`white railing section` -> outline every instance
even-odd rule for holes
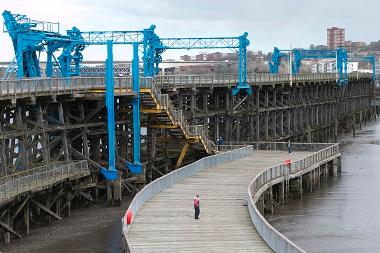
[[[244,145],[243,146],[251,145],[257,150],[278,150],[287,151],[288,149],[288,142],[251,142],[247,141],[249,142],[229,142],[222,146],[218,146],[218,147],[229,146]],[[335,144],[336,143],[301,143],[291,142],[291,149],[294,151],[309,151],[315,152],[328,147]]]
[[[44,78],[22,79],[12,79],[0,80],[0,99],[14,99],[26,97],[52,95],[56,95],[88,93],[90,90],[105,89],[105,77],[72,77],[70,78]],[[153,81],[159,88],[190,87],[212,87],[237,85],[238,79],[238,74],[217,74],[215,75],[168,75],[158,76],[154,78],[145,78],[141,77],[140,82],[148,84]],[[333,73],[325,73],[323,74],[301,74],[292,76],[285,74],[249,74],[247,78],[248,83],[253,84],[271,84],[280,82],[299,81],[337,81],[337,75]],[[115,90],[125,91],[125,89],[132,90],[132,76],[115,77]],[[352,79],[371,78],[371,74],[365,73],[350,73],[348,78]]]
[[[301,173],[312,166],[316,166],[320,163],[332,159],[340,154],[338,144],[318,144],[313,143],[309,144],[292,144],[293,150],[310,151],[314,151],[313,154],[305,158],[291,163],[291,166],[281,164],[268,169],[257,175],[248,187],[248,207],[251,219],[257,231],[273,251],[278,252],[285,253],[306,252],[292,242],[270,225],[259,211],[256,204],[263,192],[268,189],[272,185],[281,182],[287,178],[294,177],[296,173]],[[286,143],[275,143],[271,144],[268,144],[266,148],[278,148],[283,149]],[[261,143],[257,145],[265,145]]]
[[[308,144],[300,143],[291,143],[292,151],[311,151],[315,153],[305,158],[292,163],[290,168],[284,164],[272,167],[259,174],[251,183],[248,187],[248,197],[249,195],[248,208],[252,221],[258,232],[270,247],[276,252],[304,252],[304,251],[272,227],[259,212],[256,206],[256,203],[263,192],[268,189],[273,181],[282,180],[295,174],[317,165],[321,162],[325,162],[329,159],[331,159],[340,154],[338,144],[318,143],[312,143]],[[251,155],[254,150],[287,150],[288,143],[284,142],[269,143],[261,142],[253,142],[249,146],[228,144],[214,147],[218,151],[228,151],[226,152],[204,158],[196,162],[183,167],[164,176],[152,182],[146,186],[138,193],[132,201],[122,221],[123,229],[123,246],[127,252],[134,252],[128,237],[128,232],[133,224],[133,220],[141,207],[155,195],[187,177],[191,176],[203,169]],[[132,212],[132,223],[128,226],[126,219],[128,212]]]
[[[5,99],[11,99],[15,100],[19,98],[43,96],[52,95],[52,96],[63,95],[86,94],[98,90],[100,91],[105,90],[105,77],[72,77],[70,78],[44,78],[22,79],[14,79],[0,80],[0,100]],[[114,80],[115,92],[123,92],[126,90],[132,90],[132,78],[128,76],[129,77],[115,77]],[[140,78],[140,83],[144,82],[147,83],[154,81],[151,79]]]
[[[17,196],[18,195],[29,191],[33,191],[41,189],[46,186],[62,181],[68,178],[83,177],[91,174],[88,167],[87,161],[78,161],[68,164],[60,162],[43,166],[28,170],[17,173],[4,177],[0,178],[0,203],[7,200]]]
[[[155,83],[161,88],[200,87],[224,87],[227,85],[234,86],[238,83],[239,79],[237,74],[216,74],[214,75],[167,75],[157,76],[155,79]],[[319,73],[317,74],[300,74],[291,76],[288,74],[248,74],[247,78],[247,82],[251,84],[269,84],[294,81],[292,82],[305,82],[338,81],[338,75],[334,73]],[[349,73],[349,79],[358,80],[362,78],[371,78],[371,75],[367,73]]]
[[[141,191],[136,194],[129,207],[126,214],[130,212],[133,214],[132,220],[132,224],[128,225],[126,219],[126,215],[122,220],[123,230],[123,244],[126,252],[133,252],[128,236],[128,232],[131,226],[133,226],[133,219],[137,214],[140,208],[155,195],[178,182],[186,178],[195,174],[201,170],[221,164],[230,161],[251,155],[253,151],[252,146],[246,146],[241,148],[232,150],[227,152],[203,158],[191,164],[185,166],[181,168],[163,176],[155,180],[144,187]]]

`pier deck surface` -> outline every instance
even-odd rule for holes
[[[136,216],[128,234],[133,252],[247,252],[272,252],[256,231],[250,219],[246,203],[247,187],[257,174],[270,167],[282,163],[289,158],[293,161],[304,158],[312,152],[296,152],[291,155],[284,151],[256,151],[251,156],[243,158],[214,167],[204,169],[193,176],[189,177],[156,195],[142,207]],[[200,194],[200,220],[194,220],[193,198],[195,194]]]

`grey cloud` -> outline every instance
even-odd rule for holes
[[[202,36],[235,36],[247,31],[251,42],[251,49],[269,51],[275,46],[283,48],[288,48],[290,44],[295,47],[306,47],[312,43],[319,44],[326,43],[326,28],[332,26],[341,26],[346,28],[346,38],[350,40],[374,41],[380,39],[376,31],[379,25],[378,12],[380,8],[380,1],[376,0],[239,0],[226,1],[206,0],[107,0],[57,0],[53,2],[49,1],[49,6],[53,5],[57,8],[49,8],[49,13],[41,8],[47,0],[34,0],[32,5],[28,0],[1,0],[7,8],[19,8],[27,4],[31,7],[24,8],[24,13],[33,18],[35,15],[47,19],[53,18],[63,23],[68,27],[75,25],[84,30],[122,30],[143,29],[154,23],[157,27],[157,32],[161,37]],[[0,43],[5,43],[3,33]],[[6,38],[7,48],[11,41]],[[7,50],[7,55],[12,54],[11,50]],[[2,49],[0,57],[5,54]]]

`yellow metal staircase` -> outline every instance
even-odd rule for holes
[[[176,138],[183,138],[187,141],[196,144],[200,144],[209,155],[215,152],[215,145],[208,137],[203,126],[201,125],[197,126],[193,126],[188,123],[184,115],[182,110],[177,110],[170,99],[168,94],[161,94],[160,89],[156,86],[154,82],[147,82],[146,84],[142,84],[140,90],[141,112],[150,113],[156,113],[156,118],[160,124],[151,126],[148,127],[164,128],[169,129],[170,135]]]
[[[161,94],[161,90],[156,85],[153,79],[141,78],[140,81],[140,97],[141,113],[152,114],[156,121],[153,125],[149,121],[146,126],[150,128],[166,129],[169,131],[171,140],[180,140],[186,144],[182,150],[178,161],[181,162],[189,146],[187,143],[191,143],[192,146],[203,150],[208,154],[213,154],[215,151],[215,144],[209,139],[203,126],[204,125],[190,125],[187,121],[182,110],[177,110],[171,100],[168,94]],[[132,90],[132,80],[128,78],[115,78],[115,96],[132,96],[137,95]],[[99,80],[99,87],[92,86],[89,90],[91,94],[104,94],[105,90],[104,86],[100,84],[102,80]]]

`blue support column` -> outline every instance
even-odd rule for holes
[[[247,82],[247,58],[246,56],[247,46],[249,46],[249,40],[247,39],[248,33],[244,33],[243,35],[239,37],[239,70],[238,68],[239,76],[239,82],[236,87],[232,88],[232,95],[235,96],[242,90],[249,95],[253,94],[252,93],[252,88]]]
[[[52,77],[53,73],[53,64],[52,62],[53,54],[48,47],[47,55],[46,72],[46,76],[48,77]]]
[[[347,68],[347,53],[346,49],[340,48],[338,48],[336,52],[337,69],[339,78],[338,83],[339,86],[343,86],[347,85],[348,81]]]
[[[108,169],[102,168],[101,172],[108,181],[116,180],[118,176],[117,171],[115,167],[115,124],[114,101],[114,81],[113,58],[113,43],[110,39],[107,42],[107,50],[106,73],[106,99],[107,115],[108,137],[109,164]]]
[[[375,80],[376,80],[376,61],[375,59],[372,63],[372,72],[373,70],[372,75],[372,79]]]
[[[139,69],[139,58],[138,51],[139,43],[133,43],[133,50],[132,73],[132,79],[133,84],[132,89],[136,94],[132,100],[133,112],[133,156],[134,160],[133,163],[127,162],[127,166],[133,174],[142,174],[142,167],[140,159],[140,147],[141,139],[140,141],[141,136],[140,113],[140,96],[139,98],[140,89],[139,78],[140,80]]]
[[[144,77],[148,77],[150,72],[150,56],[148,53],[148,45],[150,38],[149,39],[149,34],[148,29],[144,29],[144,35],[143,52],[143,67]],[[133,65],[132,68],[132,75],[134,74],[133,71]],[[135,55],[132,56],[135,57]],[[134,58],[133,59],[134,61]]]
[[[21,50],[23,47],[22,41],[20,37],[17,41],[17,48],[18,50],[16,54],[17,60],[17,78],[20,79],[24,77],[23,59],[23,51]]]

